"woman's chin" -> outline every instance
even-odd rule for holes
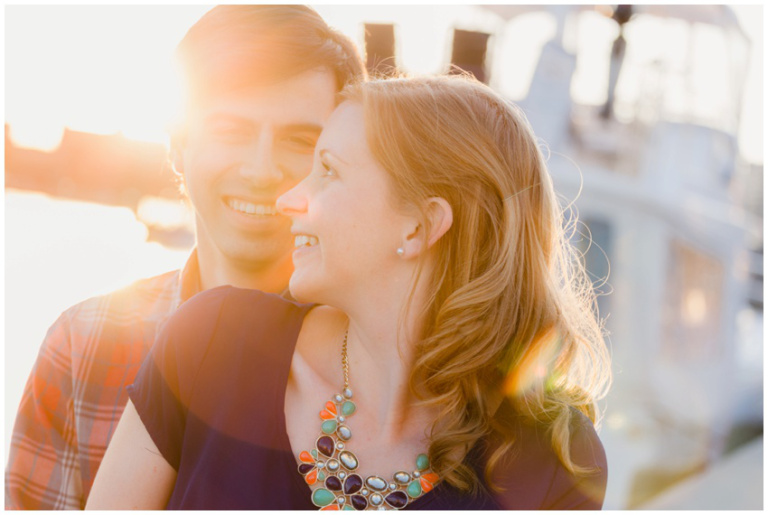
[[[296,300],[303,303],[320,303],[320,296],[316,290],[306,283],[306,281],[296,278],[294,273],[289,282],[289,291],[292,297]]]

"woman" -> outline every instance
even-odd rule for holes
[[[318,142],[312,174],[278,200],[278,210],[292,218],[296,244],[290,290],[297,303],[261,292],[224,287],[196,296],[171,319],[130,391],[130,400],[94,483],[88,508],[292,509],[475,509],[600,508],[606,481],[605,454],[593,427],[596,402],[609,382],[608,363],[589,283],[564,241],[561,215],[540,151],[523,115],[484,85],[464,77],[374,80],[349,87]]]

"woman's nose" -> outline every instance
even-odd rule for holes
[[[286,216],[294,216],[306,212],[307,208],[307,198],[303,191],[303,185],[304,181],[301,181],[291,189],[284,193],[277,199],[276,204],[279,213]]]

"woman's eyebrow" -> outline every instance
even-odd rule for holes
[[[342,163],[343,164],[348,165],[349,163],[339,157],[338,155],[327,149],[322,149],[319,151],[319,155],[321,158],[325,158],[327,154],[328,155],[333,159]]]

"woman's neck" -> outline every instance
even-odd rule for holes
[[[414,417],[421,418],[414,406],[414,399],[409,384],[415,356],[416,345],[420,338],[423,320],[413,314],[422,312],[424,288],[419,285],[414,291],[409,303],[410,289],[396,292],[388,300],[378,295],[347,310],[348,320],[348,337],[349,380],[356,397],[382,429],[381,441],[396,440],[402,433],[405,425],[413,422]],[[411,307],[408,311],[403,308],[407,305]]]

